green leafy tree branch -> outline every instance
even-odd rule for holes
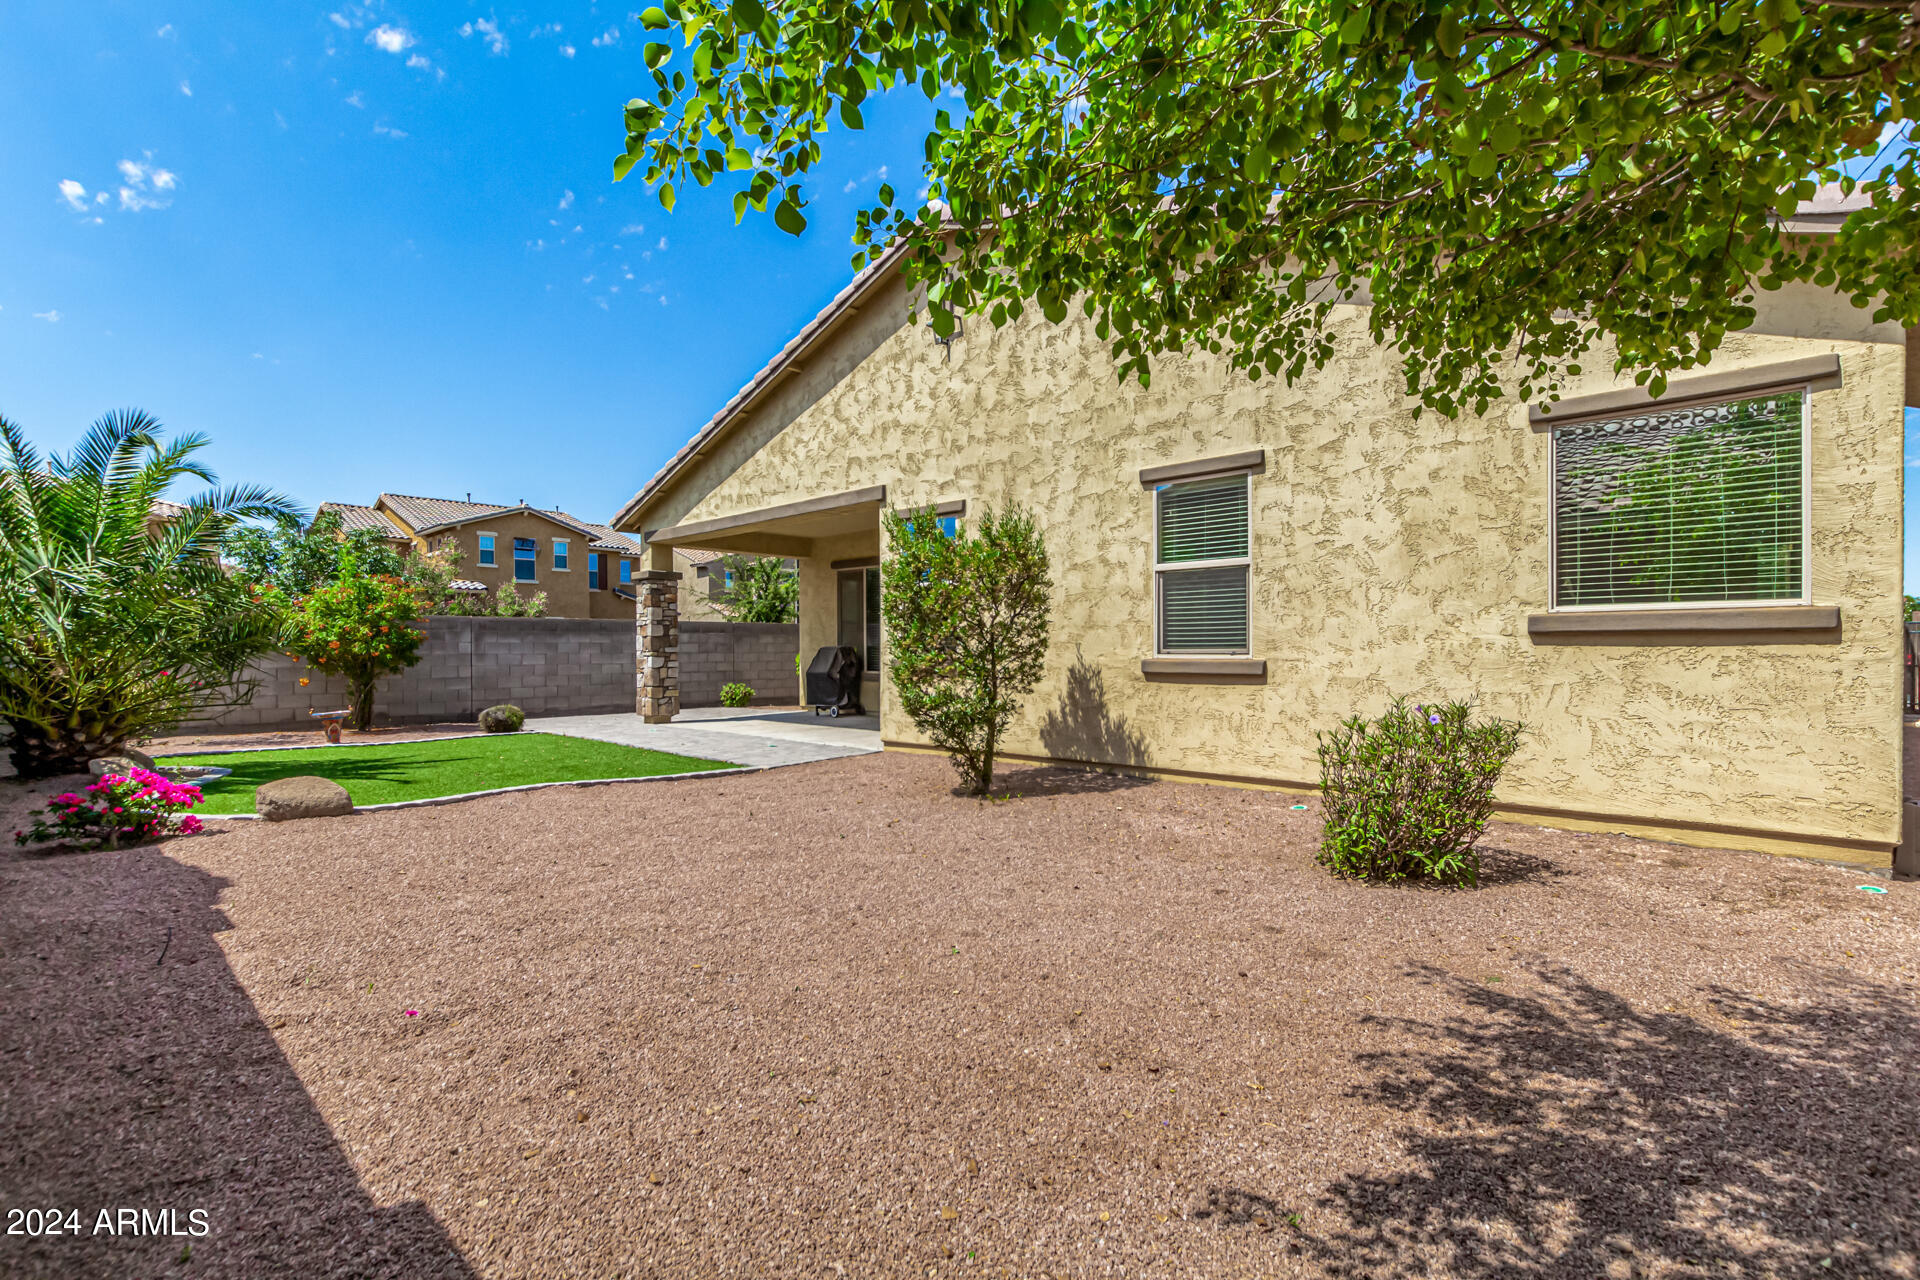
[[[1908,0],[1705,0],[1396,2],[1200,0],[1029,0],[1009,5],[900,3],[896,0],[667,0],[642,12],[651,85],[627,103],[616,179],[636,171],[669,210],[686,182],[730,188],[736,221],[757,210],[794,235],[806,228],[807,184],[831,130],[863,128],[862,104],[891,90],[961,98],[961,110],[938,109],[924,142],[926,198],[912,207],[885,184],[855,220],[856,268],[897,244],[942,337],[962,312],[1005,324],[1034,307],[1056,324],[1081,307],[1111,347],[1120,376],[1147,380],[1155,355],[1203,348],[1251,375],[1297,378],[1333,355],[1342,300],[1367,300],[1366,328],[1403,360],[1408,393],[1442,414],[1483,410],[1504,393],[1547,399],[1600,339],[1612,340],[1616,367],[1657,389],[1754,321],[1756,292],[1801,280],[1839,289],[1880,318],[1920,324],[1920,174],[1911,148],[1863,186],[1870,198],[1829,238],[1791,234],[1784,220],[1825,180],[1852,187],[1843,167],[1875,157],[1920,111],[1920,18]]]

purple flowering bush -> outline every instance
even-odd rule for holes
[[[1338,874],[1385,881],[1428,879],[1445,884],[1477,885],[1479,873],[1477,842],[1491,816],[1493,787],[1518,745],[1522,724],[1491,718],[1475,721],[1470,702],[1415,704],[1400,697],[1375,721],[1352,716],[1333,731],[1318,733],[1324,833],[1317,860]]]
[[[14,833],[17,844],[64,840],[98,849],[175,834],[194,834],[202,829],[201,819],[185,811],[202,802],[200,788],[176,782],[147,770],[135,768],[124,774],[108,773],[81,792],[65,792],[51,798],[31,828]]]

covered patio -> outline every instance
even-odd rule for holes
[[[794,559],[797,564],[799,648],[803,664],[822,646],[843,645],[856,649],[864,667],[861,702],[877,726],[883,692],[878,672],[882,658],[879,566],[882,515],[887,503],[887,487],[877,485],[644,532],[648,550],[647,570],[641,576],[641,717],[652,725],[692,714],[679,710],[675,642],[668,633],[678,622],[666,605],[666,588],[673,585],[671,552],[694,549]],[[962,502],[941,508],[941,515],[960,515]],[[804,700],[805,692],[796,676],[795,700]]]

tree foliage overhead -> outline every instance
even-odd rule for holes
[[[666,0],[640,16],[659,36],[644,49],[654,87],[628,103],[617,179],[636,167],[669,210],[685,182],[732,184],[735,218],[759,209],[795,235],[805,227],[806,183],[831,128],[860,128],[866,99],[897,87],[963,98],[964,109],[938,111],[925,143],[927,202],[909,209],[885,186],[855,221],[856,267],[901,238],[943,337],[956,313],[984,313],[999,325],[1033,305],[1056,323],[1081,304],[1111,344],[1121,375],[1146,379],[1152,355],[1197,347],[1219,352],[1250,374],[1295,376],[1329,359],[1335,301],[1368,296],[1372,337],[1401,353],[1410,393],[1444,414],[1480,409],[1505,392],[1547,396],[1601,335],[1616,340],[1618,365],[1661,387],[1665,373],[1697,364],[1753,317],[1754,291],[1804,279],[1836,287],[1904,324],[1920,323],[1920,182],[1912,149],[1865,185],[1873,199],[1829,239],[1783,236],[1781,217],[1920,111],[1920,12],[1907,0],[1580,0],[1462,0],[1449,4],[1327,0],[1028,0],[996,4],[915,0]],[[1516,352],[1521,377],[1502,385],[1502,357]]]

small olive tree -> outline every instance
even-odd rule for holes
[[[1046,549],[1031,517],[1015,507],[997,515],[989,508],[980,518],[971,538],[944,534],[932,509],[885,517],[890,551],[883,565],[883,611],[890,648],[888,670],[902,707],[934,744],[948,753],[969,795],[987,795],[991,786],[995,756],[1022,698],[1039,680],[1048,643],[1051,583]]]

